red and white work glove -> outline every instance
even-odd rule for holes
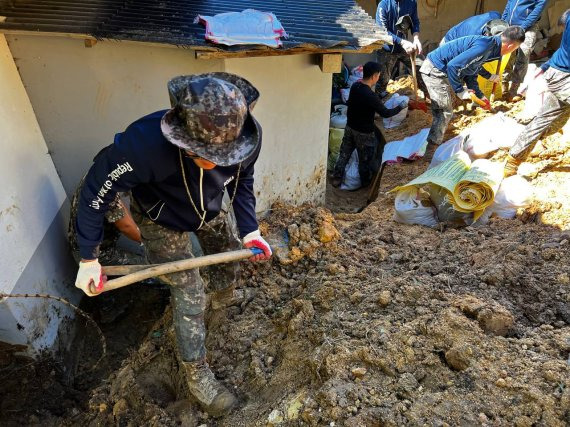
[[[246,235],[243,239],[243,246],[248,249],[252,248],[256,248],[262,250],[263,252],[262,254],[258,254],[251,257],[249,261],[258,261],[265,260],[269,259],[272,255],[272,251],[268,243],[261,236],[260,231],[256,230]]]
[[[481,106],[481,108],[487,111],[491,111],[491,105],[490,100],[486,97],[481,98],[481,100],[486,104],[483,106]]]
[[[103,290],[103,286],[106,278],[102,273],[102,268],[97,259],[83,262],[79,262],[79,268],[76,279],[75,286],[83,291],[86,295],[91,297],[96,296]],[[92,293],[90,287],[93,282],[97,293]]]

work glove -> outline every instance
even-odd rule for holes
[[[102,268],[97,259],[91,261],[81,262],[79,264],[79,268],[76,279],[75,286],[83,291],[87,295],[91,297],[96,296],[103,290],[103,286],[106,279],[102,272]],[[95,287],[98,293],[92,293],[90,287],[91,283],[95,284]]]
[[[489,78],[488,80],[493,83],[498,83],[500,80],[500,76],[497,74],[492,74]]]
[[[263,253],[252,256],[249,260],[252,261],[258,261],[265,260],[269,259],[272,255],[272,251],[268,243],[261,236],[260,231],[256,230],[246,235],[243,239],[243,246],[246,248],[257,248],[263,251]]]
[[[465,89],[460,92],[456,94],[461,100],[471,100],[471,97],[472,93],[475,93],[471,90],[465,90]]]
[[[485,104],[485,106],[482,106],[480,107],[487,111],[491,111],[491,105],[490,100],[486,97],[482,97],[484,98],[480,98]]]
[[[410,42],[407,40],[402,40],[401,43],[402,48],[404,49],[407,54],[412,54],[410,53],[414,52],[415,48],[414,44]]]
[[[419,56],[422,52],[422,45],[418,35],[415,35],[414,37],[413,44],[414,48],[416,51]]]

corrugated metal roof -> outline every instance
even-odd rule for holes
[[[384,29],[379,27],[369,15],[352,0],[202,0],[21,0],[0,0],[0,16],[6,16],[5,22],[0,22],[0,32],[22,31],[92,36],[96,38],[170,44],[204,50],[218,49],[229,50],[252,50],[251,46],[229,48],[207,42],[204,38],[205,30],[202,25],[192,23],[198,14],[211,16],[219,13],[239,11],[249,8],[275,13],[289,35],[289,39],[283,39],[284,49],[301,48],[336,51],[368,49],[390,40]]]

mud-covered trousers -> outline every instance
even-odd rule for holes
[[[398,61],[402,61],[411,71],[411,59],[409,55],[404,52],[400,53],[393,53],[380,48],[376,53],[377,57],[377,61],[381,67],[380,75],[378,83],[376,84],[375,93],[379,95],[386,91],[394,67]],[[422,76],[417,74],[418,82],[418,86],[426,95],[426,86],[422,80]],[[416,60],[417,63],[420,60]]]
[[[426,86],[431,99],[431,109],[433,118],[431,127],[427,138],[428,142],[437,145],[442,143],[446,130],[453,116],[453,91],[448,81],[446,74],[435,67],[427,58],[420,69],[420,73]]]
[[[341,179],[343,178],[346,166],[354,150],[357,149],[358,159],[358,164],[361,186],[365,187],[370,184],[374,171],[375,164],[374,159],[378,152],[379,141],[375,132],[369,133],[364,133],[356,131],[346,126],[337,161],[333,173],[333,177]]]
[[[235,284],[239,271],[238,263],[227,263],[211,266],[200,270],[196,269],[166,275],[159,278],[170,286],[172,300],[174,325],[179,352],[183,361],[195,361],[203,359],[206,353],[205,344],[206,331],[204,321],[204,313],[206,306],[204,278],[208,283],[209,291],[219,291]],[[144,245],[148,263],[162,263],[190,258],[194,257],[190,233],[171,230],[154,223],[146,216],[142,214],[136,202],[131,202],[131,210],[135,221],[139,227]],[[195,232],[205,255],[241,249],[241,243],[239,239],[233,209],[223,213]]]
[[[549,91],[545,93],[544,103],[537,114],[518,137],[509,154],[513,157],[520,160],[524,160],[532,150],[539,139],[550,127],[554,123],[556,119],[570,108],[570,73],[564,72],[554,68],[550,67],[544,75]]]
[[[506,82],[511,81],[511,87],[510,92],[513,96],[522,82],[523,82],[527,72],[531,54],[537,39],[538,25],[534,24],[529,30],[525,32],[525,40],[516,51],[511,54],[511,58],[507,65],[503,81]]]

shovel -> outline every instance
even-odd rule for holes
[[[412,73],[414,86],[414,98],[416,99],[410,101],[408,105],[411,110],[421,110],[427,113],[427,106],[425,102],[418,100],[418,85],[417,81],[416,64],[415,62],[416,58],[416,54],[414,50],[410,55]]]
[[[105,282],[102,289],[99,293],[92,282],[90,285],[91,293],[97,294],[121,288],[146,279],[172,273],[218,264],[239,261],[249,258],[254,255],[262,254],[264,252],[257,248],[252,248],[215,254],[165,263],[161,264],[149,265],[111,266],[102,267],[103,274],[111,276],[123,275],[121,277]]]

